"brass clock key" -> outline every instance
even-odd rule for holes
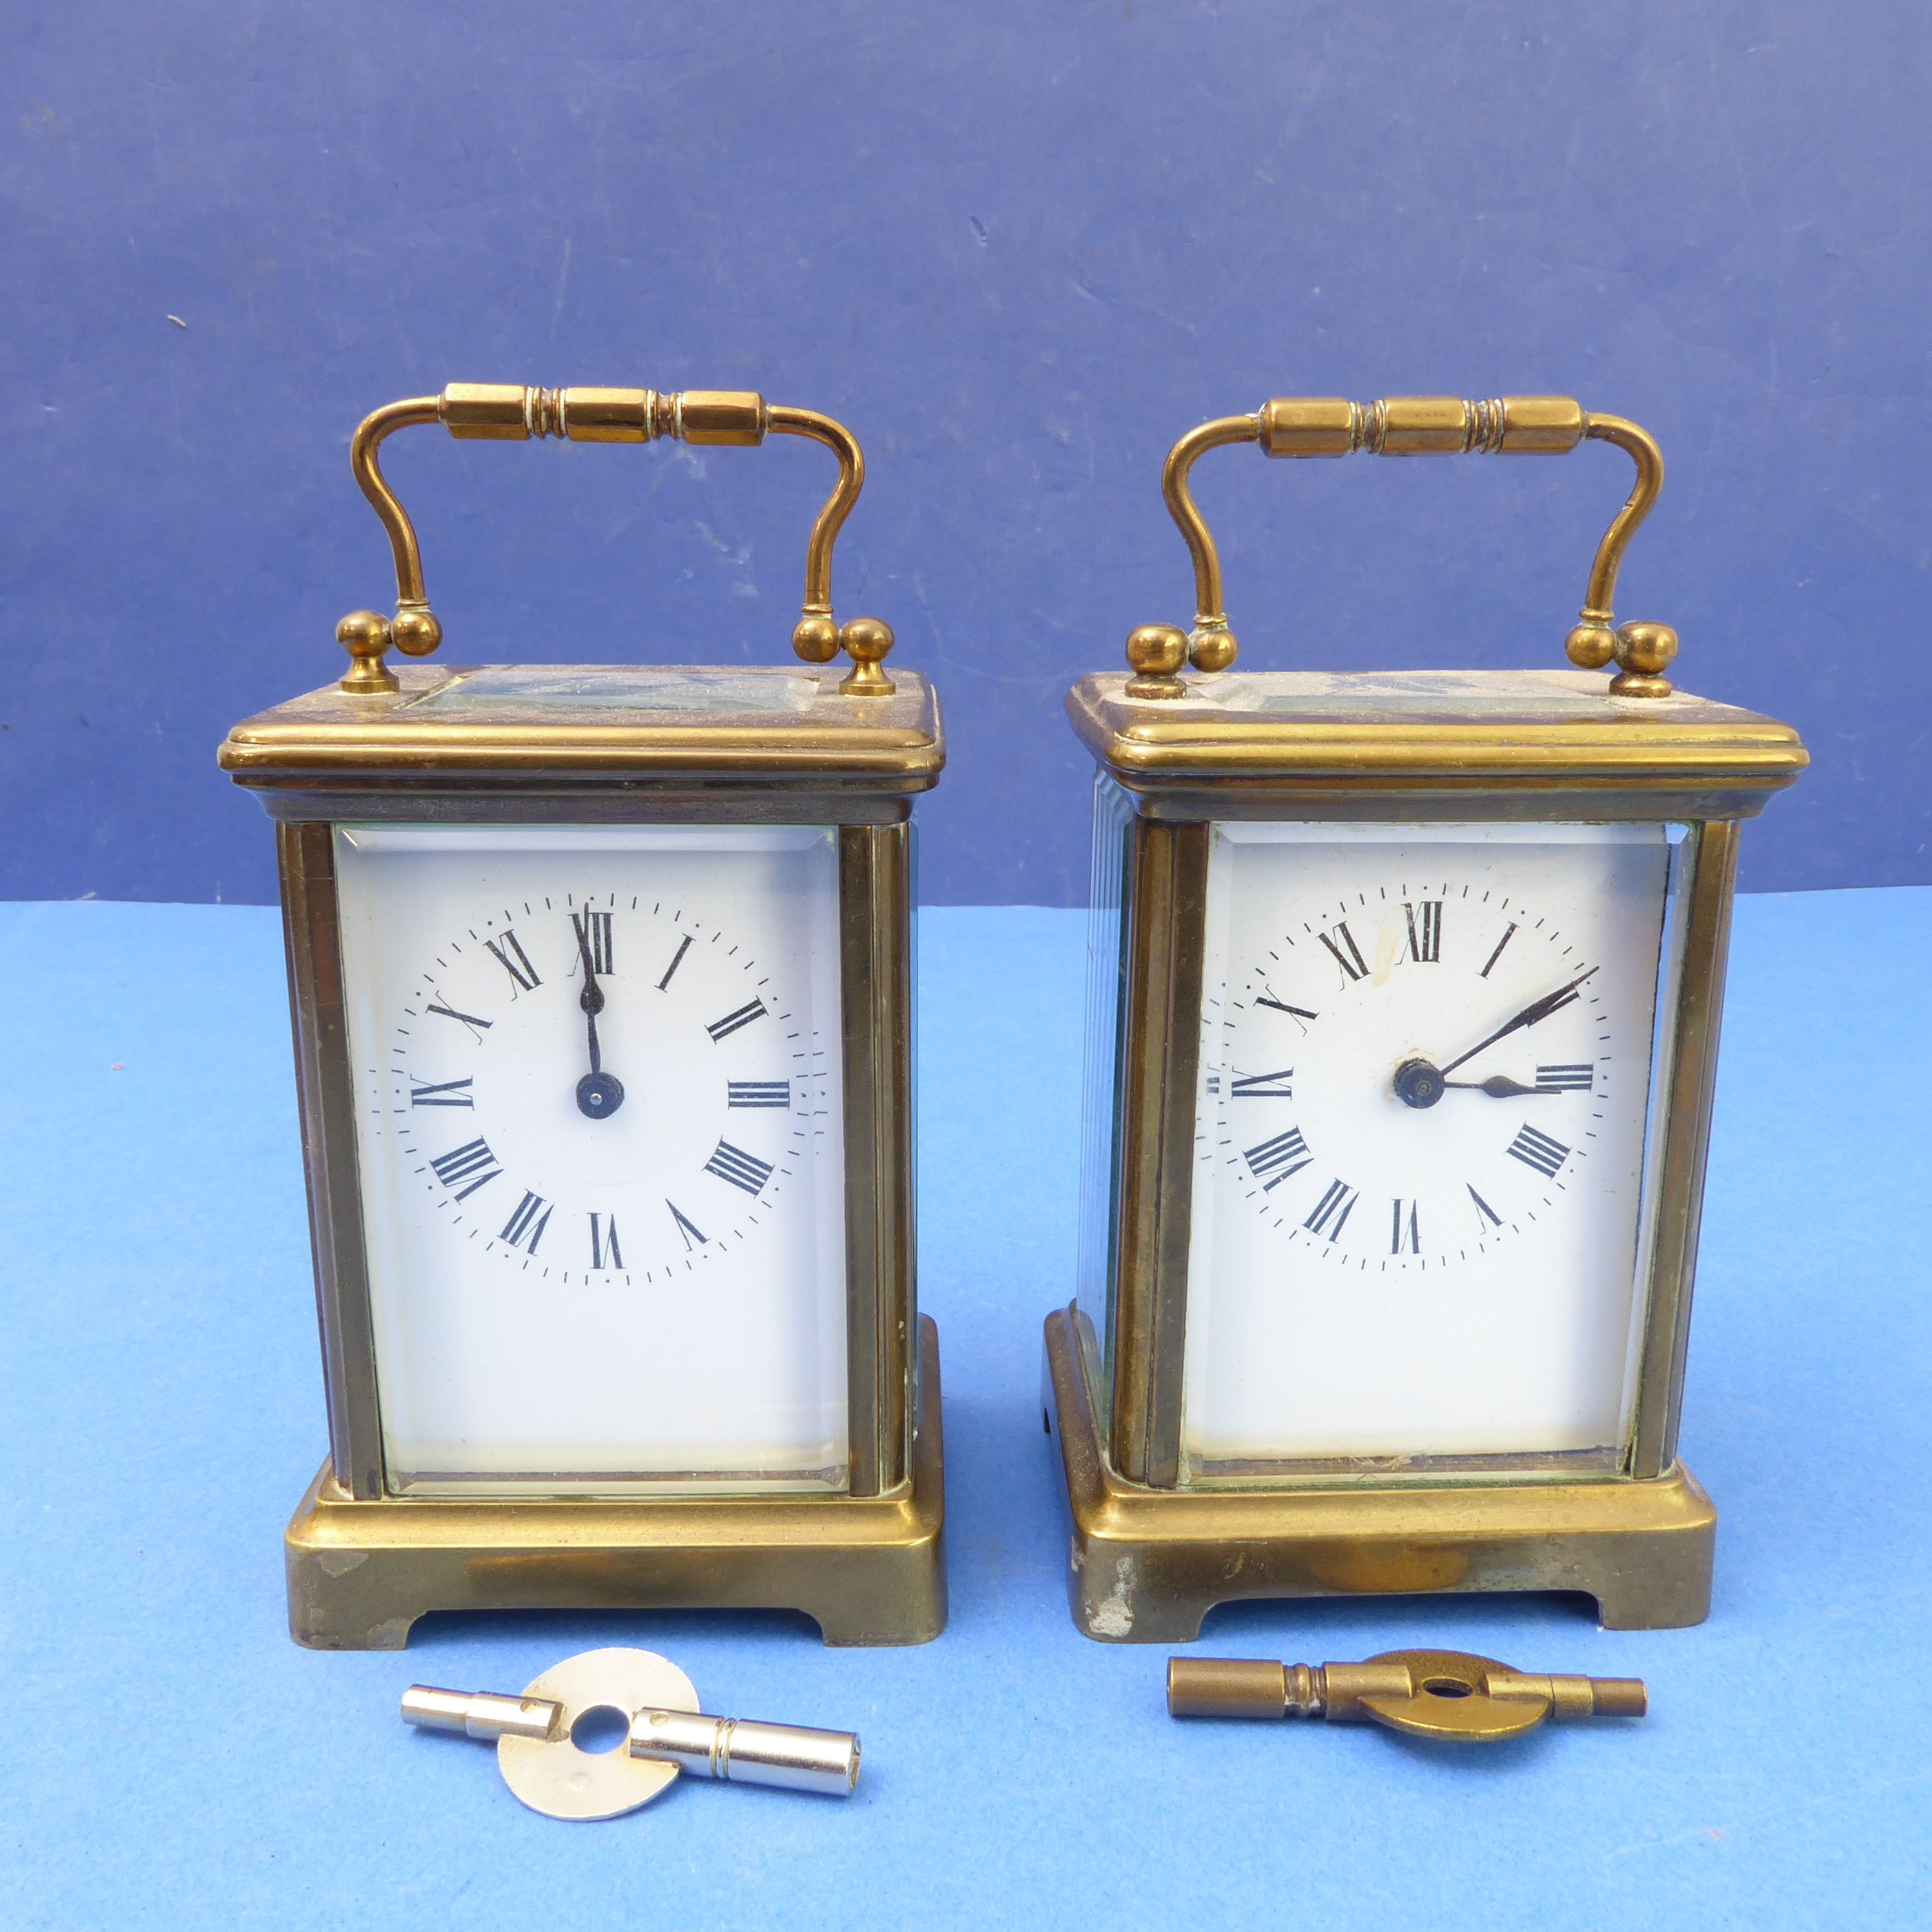
[[[838,1797],[850,1796],[860,1774],[860,1741],[855,1733],[758,1721],[718,1718],[698,1712],[697,1694],[684,1672],[658,1654],[625,1647],[583,1652],[546,1670],[518,1697],[412,1684],[404,1694],[400,1712],[405,1724],[496,1742],[500,1771],[513,1793],[529,1808],[553,1817],[586,1820],[623,1815],[657,1797],[682,1771],[712,1779]],[[574,1728],[592,1713],[628,1721],[621,1746],[586,1752],[574,1741]]]
[[[1413,1735],[1453,1742],[1494,1742],[1522,1735],[1549,1718],[1562,1722],[1596,1716],[1642,1717],[1648,1709],[1646,1687],[1640,1679],[1526,1675],[1494,1660],[1467,1653],[1413,1648],[1380,1654],[1363,1662],[1290,1666],[1273,1661],[1174,1658],[1168,1663],[1168,1708],[1173,1718],[1319,1718],[1331,1721],[1374,1721]]]

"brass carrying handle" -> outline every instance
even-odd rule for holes
[[[1659,447],[1642,428],[1620,417],[1586,412],[1576,400],[1561,397],[1516,397],[1486,400],[1405,397],[1358,404],[1342,398],[1276,398],[1254,413],[1204,423],[1175,443],[1163,467],[1163,496],[1193,558],[1198,615],[1190,634],[1160,624],[1140,626],[1128,638],[1129,694],[1144,698],[1180,698],[1187,689],[1178,675],[1184,658],[1205,673],[1227,670],[1238,652],[1223,609],[1219,553],[1189,491],[1189,471],[1202,452],[1229,443],[1257,442],[1269,457],[1341,457],[1358,451],[1380,454],[1564,454],[1588,439],[1611,442],[1630,455],[1637,469],[1635,485],[1598,545],[1579,622],[1565,639],[1569,661],[1584,669],[1600,669],[1615,658],[1621,669],[1610,688],[1620,698],[1663,698],[1672,689],[1663,672],[1677,653],[1677,634],[1666,625],[1631,622],[1613,628],[1612,602],[1618,572],[1630,539],[1658,499],[1664,476]]]
[[[895,640],[889,625],[862,616],[839,626],[832,617],[831,572],[835,538],[862,489],[865,460],[856,439],[838,422],[814,411],[770,405],[756,392],[694,391],[666,394],[648,389],[579,387],[552,389],[510,385],[452,384],[439,395],[398,401],[374,412],[358,425],[350,447],[352,473],[388,533],[398,587],[395,617],[360,610],[342,619],[336,633],[352,659],[340,688],[362,694],[393,692],[400,687],[383,655],[392,645],[409,656],[426,656],[438,649],[443,632],[427,599],[418,545],[412,524],[380,470],[379,448],[389,434],[406,426],[440,422],[454,440],[524,440],[552,436],[579,442],[643,443],[668,436],[694,446],[756,446],[770,432],[806,436],[830,448],[839,461],[838,478],[808,540],[802,614],[791,635],[795,654],[808,662],[829,662],[843,647],[854,667],[838,687],[844,695],[890,696],[895,688],[881,667]]]

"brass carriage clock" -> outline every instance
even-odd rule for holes
[[[1672,689],[1672,631],[1612,618],[1617,567],[1663,481],[1657,446],[1636,425],[1554,397],[1283,400],[1194,430],[1168,458],[1165,496],[1195,562],[1198,616],[1192,633],[1150,625],[1128,639],[1129,674],[1085,676],[1067,699],[1074,728],[1096,760],[1080,1270],[1075,1304],[1047,1322],[1047,1426],[1058,1433],[1072,1522],[1070,1596],[1077,1624],[1096,1639],[1183,1642],[1222,1600],[1365,1592],[1540,1589],[1588,1592],[1609,1627],[1680,1626],[1708,1613],[1715,1513],[1676,1455],[1738,827],[1808,762],[1788,726]],[[1630,454],[1638,480],[1598,549],[1568,670],[1336,675],[1236,671],[1214,546],[1188,494],[1190,466],[1206,449],[1245,441],[1276,457],[1569,452],[1592,438]]]
[[[475,1607],[790,1606],[808,1612],[835,1645],[922,1642],[945,1622],[939,1375],[935,1332],[915,1310],[912,1156],[912,803],[944,762],[936,699],[916,674],[884,670],[892,636],[878,620],[832,619],[832,543],[863,482],[857,443],[830,418],[746,394],[460,385],[370,416],[353,439],[352,468],[392,540],[399,591],[394,618],[360,610],[341,622],[349,675],[234,728],[220,762],[277,822],[331,1452],[286,1534],[292,1632],[314,1647],[399,1647],[424,1611]],[[439,644],[412,525],[377,467],[382,439],[405,425],[438,422],[457,438],[755,446],[770,431],[814,438],[836,454],[839,478],[812,533],[792,668],[388,667],[386,647],[422,657]]]

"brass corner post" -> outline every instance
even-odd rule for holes
[[[1174,444],[1162,469],[1163,498],[1190,552],[1196,578],[1196,618],[1186,640],[1188,660],[1201,672],[1221,672],[1233,664],[1239,648],[1224,610],[1219,552],[1192,498],[1188,481],[1193,462],[1205,451],[1231,443],[1258,442],[1269,457],[1338,457],[1359,452],[1381,455],[1448,454],[1564,454],[1586,440],[1610,442],[1630,454],[1636,466],[1636,484],[1598,546],[1579,622],[1566,638],[1566,655],[1581,668],[1600,669],[1614,658],[1620,668],[1611,694],[1624,698],[1664,698],[1672,688],[1663,673],[1677,654],[1677,634],[1666,625],[1631,622],[1613,628],[1612,603],[1618,572],[1630,538],[1648,513],[1663,486],[1664,462],[1655,441],[1639,426],[1620,417],[1587,412],[1572,398],[1543,396],[1486,399],[1398,397],[1360,404],[1338,398],[1274,398],[1252,415],[1221,418],[1200,425]],[[1159,698],[1184,695],[1178,662],[1168,668],[1150,637],[1155,626],[1141,626],[1130,641],[1131,695]]]
[[[411,520],[380,471],[379,450],[386,436],[404,427],[440,422],[454,439],[519,442],[550,437],[580,442],[645,442],[666,436],[698,446],[756,447],[769,432],[807,436],[833,451],[840,474],[808,540],[802,614],[791,635],[795,654],[806,662],[827,663],[844,648],[854,666],[838,689],[854,697],[891,696],[895,688],[882,664],[895,641],[890,627],[880,620],[860,616],[840,627],[832,616],[830,572],[836,538],[862,489],[865,461],[855,437],[836,420],[814,411],[770,405],[756,392],[703,391],[663,393],[649,389],[575,387],[549,389],[518,385],[451,384],[440,395],[400,400],[374,412],[359,424],[351,443],[352,471],[390,538],[397,580],[396,616],[358,610],[341,620],[336,634],[352,661],[340,688],[356,694],[386,694],[399,688],[383,656],[392,646],[412,657],[430,655],[440,646],[443,632],[428,601],[418,542]]]
[[[1128,832],[1129,971],[1124,992],[1120,1108],[1124,1124],[1118,1214],[1118,1263],[1110,1357],[1115,1366],[1108,1454],[1114,1468],[1130,1482],[1172,1490],[1180,1481],[1181,1406],[1195,1146],[1194,1108],[1200,1049],[1203,956],[1210,832],[1207,824],[1164,822],[1136,815]]]
[[[850,1495],[870,1497],[895,1493],[914,1468],[918,1373],[913,1122],[904,1104],[912,1084],[914,990],[910,952],[893,937],[909,929],[914,895],[908,824],[844,826],[838,838],[846,1196],[848,1379]]]

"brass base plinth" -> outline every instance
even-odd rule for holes
[[[322,1649],[401,1649],[415,1619],[430,1610],[794,1607],[816,1619],[829,1646],[923,1643],[938,1636],[946,1621],[940,1370],[936,1328],[922,1317],[918,1434],[912,1481],[894,1495],[870,1499],[802,1495],[707,1499],[501,1501],[350,1498],[326,1462],[285,1532],[290,1632],[298,1644]]]
[[[1672,1628],[1700,1623],[1708,1613],[1717,1514],[1707,1496],[1681,1465],[1658,1479],[1355,1489],[1155,1490],[1123,1482],[1106,1463],[1070,1310],[1058,1310],[1046,1320],[1042,1419],[1059,1445],[1071,1527],[1068,1592],[1074,1623],[1100,1641],[1172,1643],[1194,1641],[1206,1612],[1217,1604],[1242,1600],[1393,1593],[1560,1591],[1591,1594],[1606,1628]]]

